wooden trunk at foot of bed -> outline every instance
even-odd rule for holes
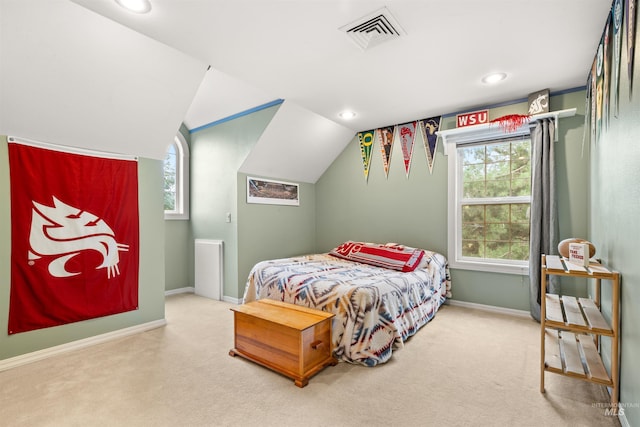
[[[331,320],[334,314],[273,300],[263,299],[231,308],[234,313],[234,348],[228,353],[232,356],[238,355],[271,369],[293,379],[298,387],[304,387],[311,377],[327,366],[337,364],[337,360],[332,356],[331,339]]]

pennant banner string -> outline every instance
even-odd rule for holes
[[[372,148],[374,140],[375,130],[371,130],[367,131],[358,133],[358,138],[360,146],[364,170],[364,177],[367,182],[369,173],[371,157]]]
[[[395,126],[391,126],[387,127],[379,128],[377,131],[378,138],[379,140],[385,175],[388,179],[389,168],[395,132]]]
[[[426,153],[430,174],[432,174],[433,166],[437,149],[437,141],[438,137],[436,132],[439,130],[441,120],[441,116],[420,120],[420,128]]]
[[[410,122],[398,125],[398,130],[400,141],[402,148],[405,171],[408,179],[412,156],[415,137],[417,121],[412,121],[414,122]]]

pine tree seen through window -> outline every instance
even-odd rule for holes
[[[457,148],[460,165],[461,178],[458,188],[458,217],[460,230],[459,251],[462,259],[471,258],[480,261],[488,260],[513,261],[527,261],[529,257],[529,212],[531,193],[531,143],[528,137],[493,141],[477,145],[461,146]]]

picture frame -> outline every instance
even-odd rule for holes
[[[295,206],[299,206],[299,184],[294,183],[247,176],[247,203],[280,205]]]

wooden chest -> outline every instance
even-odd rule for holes
[[[232,356],[238,355],[278,372],[293,379],[298,387],[304,387],[311,377],[328,365],[337,365],[337,360],[332,356],[331,339],[331,322],[334,314],[268,299],[263,299],[231,308],[234,313],[234,348],[228,353]]]

